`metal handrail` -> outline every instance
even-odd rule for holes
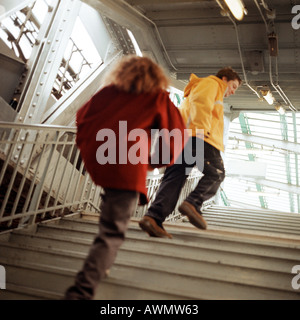
[[[30,227],[43,220],[56,218],[76,212],[87,211],[100,214],[101,193],[103,188],[96,186],[86,171],[80,157],[80,153],[75,144],[76,128],[72,127],[35,124],[24,124],[5,122],[0,122],[0,232],[16,228]],[[152,202],[160,184],[162,175],[148,175],[146,182],[149,201],[148,205],[137,208],[133,216],[137,218],[143,216],[148,207]],[[201,175],[194,174],[189,177],[183,190],[179,200],[193,188]],[[176,209],[167,219],[174,221],[179,219],[180,215]]]
[[[80,154],[75,144],[76,128],[72,127],[20,124],[16,123],[0,122],[0,186],[1,190],[0,203],[0,231],[14,228],[31,226],[38,222],[78,211],[87,210],[94,212],[100,212],[101,187],[95,185],[86,171],[80,159]]]

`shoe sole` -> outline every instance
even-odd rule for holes
[[[187,216],[187,219],[188,217],[190,223],[196,227],[203,230],[207,229],[207,224],[203,217],[198,213],[195,213],[192,208],[185,204],[182,204],[178,209],[181,214]]]
[[[149,236],[156,237],[164,238],[168,238],[172,239],[172,235],[171,235],[166,232],[165,233],[155,229],[152,224],[148,221],[141,221],[143,222],[139,222],[139,225],[142,230],[149,234]]]

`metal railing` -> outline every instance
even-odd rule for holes
[[[76,128],[70,127],[18,124],[16,123],[0,122],[0,232],[13,228],[30,227],[43,220],[61,217],[67,214],[84,211],[100,213],[101,187],[95,185],[86,171],[75,143]],[[154,198],[160,183],[162,175],[152,175],[147,177],[148,197],[150,201],[148,205],[137,208],[134,217],[142,217]],[[183,198],[196,184],[200,175],[195,174],[189,177],[180,197]],[[179,214],[176,209],[168,218],[168,220],[175,220],[179,218]]]
[[[178,208],[180,204],[184,201],[187,196],[196,186],[202,175],[198,170],[193,170],[188,177],[178,199],[177,204],[174,210],[165,220],[174,222],[180,219],[182,219],[182,215],[179,213]],[[155,198],[157,192],[163,176],[163,174],[148,176],[147,181],[148,196],[149,202],[148,204],[142,207],[138,208],[136,215],[137,218],[143,217],[147,210],[147,209]]]
[[[9,228],[24,227],[46,219],[62,216],[66,214],[82,210],[87,210],[99,212],[99,203],[101,188],[95,186],[90,177],[85,171],[79,152],[75,145],[76,128],[38,125],[29,125],[0,122],[0,129],[0,217],[0,231]]]

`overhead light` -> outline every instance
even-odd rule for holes
[[[275,108],[278,112],[278,113],[282,115],[285,114],[285,110],[286,111],[284,107],[281,105],[276,105]]]
[[[224,0],[229,9],[233,15],[237,20],[241,20],[244,18],[244,14],[248,13],[247,12],[242,1],[240,0]]]
[[[275,99],[272,94],[270,90],[261,90],[261,92],[263,96],[263,98],[269,103],[267,104],[273,105],[275,101]]]

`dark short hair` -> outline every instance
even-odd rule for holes
[[[227,81],[236,80],[238,80],[240,85],[242,82],[242,81],[239,75],[230,67],[225,67],[218,71],[217,75],[215,76],[221,79],[224,77],[228,78],[227,79]]]

